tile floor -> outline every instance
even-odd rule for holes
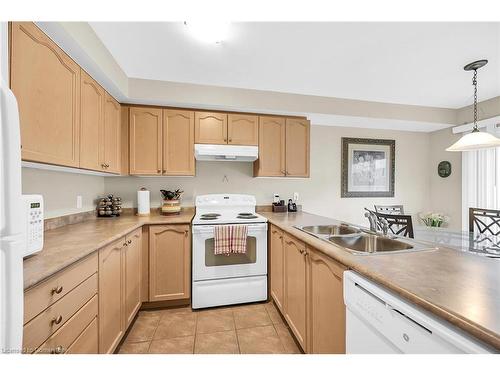
[[[288,327],[272,302],[192,311],[190,307],[158,310],[140,311],[135,321],[118,349],[118,353],[130,354],[151,353],[174,354],[297,354],[302,353],[293,339]]]

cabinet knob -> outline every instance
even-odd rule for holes
[[[63,290],[63,286],[56,286],[58,287],[54,287],[52,290],[52,294],[60,294]]]
[[[160,173],[161,173],[161,169],[157,169],[157,172]]]
[[[163,170],[163,173],[167,173],[167,170]]]
[[[127,240],[127,244],[131,244],[132,242],[132,240]]]
[[[54,354],[62,354],[64,351],[62,346],[60,345],[57,346],[57,347],[51,350],[51,353]]]
[[[60,315],[52,319],[52,323],[58,325],[56,324],[60,324],[63,318],[62,319],[62,315]]]
[[[304,254],[304,250],[303,249],[299,249],[300,254]]]
[[[232,138],[229,138],[229,142],[232,142]]]
[[[105,165],[107,169],[110,165],[109,164],[105,164]]]
[[[128,246],[127,242],[124,242],[123,246]]]
[[[105,168],[105,164],[103,162],[101,165],[102,168]]]

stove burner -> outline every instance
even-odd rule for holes
[[[205,216],[200,217],[200,220],[216,220],[217,218],[217,216]]]
[[[251,219],[258,218],[258,216],[252,215],[254,214],[246,215],[242,215],[240,214],[236,217],[239,219]]]
[[[203,214],[202,213],[201,218],[216,218],[220,216],[221,216],[221,214],[215,213],[205,213],[207,214]]]
[[[238,216],[255,216],[255,214],[251,213],[239,213]]]

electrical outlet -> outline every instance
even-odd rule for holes
[[[76,205],[77,207],[75,208],[82,208],[83,204],[83,199],[81,195],[77,195],[77,200]]]
[[[293,197],[294,202],[300,201],[299,200],[299,194],[298,192],[294,192]]]

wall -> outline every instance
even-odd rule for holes
[[[83,212],[95,209],[95,200],[104,194],[104,177],[93,176],[61,172],[50,171],[27,168],[22,168],[22,182],[23,194],[42,194],[44,198],[45,210],[45,217],[50,218],[79,212]],[[82,208],[76,208],[77,195],[81,195],[83,199],[82,204]]]
[[[462,199],[462,152],[449,152],[445,150],[460,138],[461,134],[453,134],[451,128],[430,133],[430,148],[431,152],[430,157],[430,196],[431,208],[433,212],[439,212],[449,216],[450,220],[448,226],[450,229],[461,230],[462,226],[462,213],[461,209]],[[450,161],[452,166],[452,173],[449,177],[445,178],[440,177],[437,172],[438,163],[444,160]]]
[[[218,162],[197,162],[196,177],[105,177],[105,189],[107,193],[113,193],[122,197],[125,207],[136,206],[136,191],[143,186],[151,190],[152,207],[158,207],[160,203],[159,189],[172,189],[181,188],[185,191],[183,205],[193,205],[195,196],[200,194],[217,193],[242,193],[255,195],[259,204],[271,204],[273,193],[278,193],[283,199],[292,197],[294,192],[298,192],[303,209],[310,212],[359,224],[368,225],[362,208],[366,207],[373,208],[373,204],[404,204],[408,212],[416,213],[429,208],[429,133],[386,131],[339,127],[311,126],[311,177],[307,179],[269,178],[252,178],[252,163]],[[343,136],[349,137],[384,138],[396,140],[396,175],[395,186],[396,196],[392,198],[340,198],[341,140]]]

